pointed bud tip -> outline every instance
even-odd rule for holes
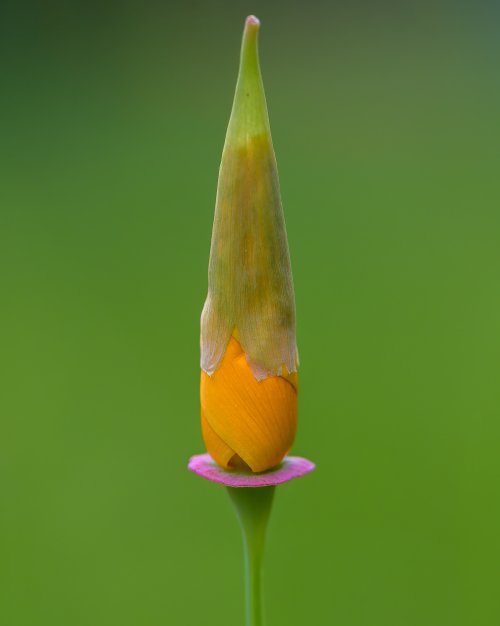
[[[260,26],[260,22],[258,18],[253,15],[249,15],[246,19],[245,25],[246,29],[253,29],[258,30]]]

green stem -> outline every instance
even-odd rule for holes
[[[271,509],[275,486],[248,488],[236,488],[228,487],[229,494],[235,508],[242,529],[244,548],[245,576],[246,615],[246,626],[264,626],[261,583],[262,571],[262,564],[266,529]]]

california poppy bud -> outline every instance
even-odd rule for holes
[[[251,15],[246,21],[242,44],[239,75],[220,168],[208,274],[208,293],[201,317],[201,407],[202,432],[208,452],[224,468],[248,465],[255,472],[266,470],[278,464],[292,446],[296,429],[297,403],[297,370],[298,360],[295,335],[295,304],[290,262],[278,177],[258,57],[257,39],[260,23]]]

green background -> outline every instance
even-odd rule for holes
[[[316,473],[279,488],[269,531],[265,577],[269,625],[414,626],[497,626],[500,622],[500,383],[500,74],[500,10],[496,2],[414,3],[340,2],[336,3],[170,2],[91,2],[3,3],[1,24],[0,263],[0,626],[134,626],[243,624],[243,587],[239,530],[224,489],[187,472],[188,456],[204,451],[199,428],[199,316],[206,292],[207,266],[218,166],[235,83],[244,16],[253,12],[261,18],[261,59],[278,162],[296,287],[301,374],[300,423],[294,452],[315,460]]]

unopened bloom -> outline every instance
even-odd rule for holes
[[[220,168],[209,265],[208,292],[201,319],[201,419],[203,436],[208,452],[224,468],[248,465],[255,473],[276,466],[291,448],[296,432],[297,406],[297,371],[298,359],[295,335],[295,305],[289,254],[275,158],[258,58],[257,40],[259,21],[251,15],[246,21],[241,52],[240,70]]]

